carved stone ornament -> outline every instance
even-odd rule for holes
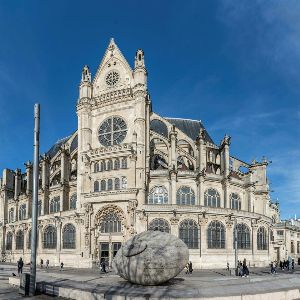
[[[95,217],[95,225],[100,225],[100,224],[105,216],[111,213],[115,213],[118,217],[124,227],[126,227],[126,220],[125,215],[123,211],[119,206],[112,204],[108,204],[100,209],[96,214]]]

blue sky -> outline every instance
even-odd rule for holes
[[[90,1],[17,1],[1,0],[0,8],[0,168],[23,168],[26,160],[32,160],[33,128],[33,104],[40,101],[42,110],[41,131],[41,152],[47,151],[55,141],[70,134],[76,129],[77,123],[75,106],[78,94],[78,87],[83,65],[88,63],[94,75],[111,37],[113,37],[128,61],[132,66],[136,48],[144,49],[149,78],[149,87],[155,111],[164,116],[181,117],[202,120],[217,145],[226,133],[232,136],[231,154],[247,162],[255,158],[259,160],[263,155],[272,161],[268,171],[272,191],[271,196],[275,201],[279,197],[283,219],[300,212],[300,172],[299,131],[300,111],[300,20],[298,14],[300,7],[300,1],[225,0],[221,1]]]

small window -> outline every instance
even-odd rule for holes
[[[99,183],[100,182],[96,181],[94,183],[94,192],[99,192],[100,189],[98,188],[100,188]]]
[[[77,194],[75,193],[71,196],[70,201],[70,209],[76,209],[77,199]]]
[[[231,209],[240,210],[241,210],[241,200],[238,194],[234,193],[233,193],[231,194],[230,195],[230,199]]]
[[[16,250],[23,250],[24,246],[24,234],[22,230],[19,230],[16,235]]]
[[[100,168],[100,172],[104,172],[105,170],[105,162],[103,161],[101,161]]]
[[[108,192],[109,191],[113,189],[113,180],[112,179],[108,179],[107,188]]]
[[[76,230],[75,226],[71,224],[66,224],[63,230],[63,248],[66,249],[75,249],[76,234]]]
[[[119,178],[115,178],[114,183],[115,181],[115,190],[119,190],[120,188],[120,179]]]
[[[122,189],[127,189],[127,178],[126,177],[122,177]]]
[[[105,191],[106,189],[106,181],[105,180],[101,180],[101,191]]]
[[[107,163],[107,171],[111,171],[113,168],[113,164],[112,160],[108,160]]]
[[[126,169],[127,167],[127,158],[123,158],[122,161],[122,166],[121,164],[122,169]]]
[[[116,170],[120,169],[120,161],[121,160],[117,159],[114,161],[114,169]]]

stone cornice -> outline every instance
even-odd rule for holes
[[[83,194],[84,198],[91,198],[107,196],[111,195],[128,194],[132,194],[136,195],[138,190],[139,189],[131,188],[133,189],[117,190],[116,192],[116,190],[101,192],[95,192],[87,194]]]

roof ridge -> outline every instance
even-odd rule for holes
[[[182,118],[168,117],[163,117],[166,119],[182,120],[186,120],[191,121],[203,123],[202,122],[201,120],[190,119],[186,118]]]

